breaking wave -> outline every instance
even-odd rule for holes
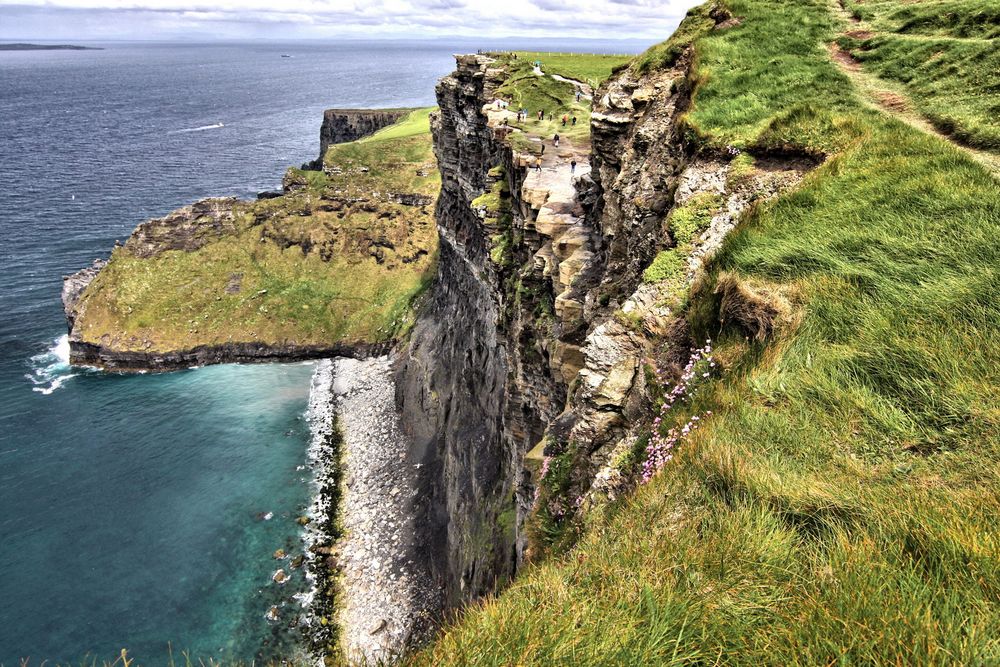
[[[168,134],[188,133],[193,132],[197,132],[221,128],[225,127],[224,123],[218,123],[210,125],[202,126],[191,128],[185,128],[168,132]]]
[[[47,351],[31,357],[30,362],[33,371],[25,376],[33,385],[32,390],[48,396],[61,387],[67,381],[76,376],[69,362],[70,350],[68,335],[64,334],[55,339]]]

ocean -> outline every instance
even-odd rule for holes
[[[136,224],[207,196],[249,196],[279,186],[284,169],[316,158],[322,112],[325,108],[424,106],[434,104],[434,82],[453,68],[453,53],[475,51],[478,46],[624,53],[641,49],[635,42],[545,42],[526,40],[486,44],[443,40],[402,42],[108,43],[99,51],[0,52],[0,665],[79,663],[82,658],[115,660],[123,648],[142,665],[163,665],[171,659],[264,660],[294,651],[294,626],[307,583],[299,570],[281,587],[271,581],[279,548],[292,555],[303,551],[300,518],[310,503],[308,404],[314,364],[226,365],[161,374],[119,375],[68,367],[60,278],[108,254],[115,240],[125,240]],[[277,623],[265,617],[272,605],[280,609]]]

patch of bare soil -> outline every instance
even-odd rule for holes
[[[875,96],[880,105],[892,111],[901,112],[905,112],[909,110],[909,106],[905,98],[898,94],[887,91],[875,91]]]
[[[848,52],[835,43],[831,43],[829,49],[831,56],[835,61],[846,69],[853,72],[857,72],[861,70],[860,63]]]

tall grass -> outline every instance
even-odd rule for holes
[[[988,173],[952,145],[864,107],[826,54],[835,26],[825,0],[731,0],[728,7],[743,23],[697,39],[694,105],[685,121],[694,136],[709,144],[788,148],[831,155],[795,192],[754,208],[715,258],[687,313],[697,339],[712,338],[723,375],[706,386],[690,406],[690,414],[713,413],[652,480],[630,497],[591,516],[576,548],[525,569],[509,589],[466,610],[412,664],[550,665],[673,664],[817,665],[890,664],[1000,664],[1000,299],[1000,189]],[[796,294],[797,324],[776,338],[756,342],[735,327],[721,327],[714,285],[722,274]]]

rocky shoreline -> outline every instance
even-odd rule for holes
[[[307,454],[308,464],[312,472],[312,502],[306,513],[307,521],[303,529],[305,561],[305,574],[311,589],[298,598],[305,611],[302,618],[303,632],[309,649],[319,655],[335,653],[338,639],[336,625],[330,622],[335,613],[337,590],[337,572],[333,544],[339,535],[337,520],[341,489],[341,439],[337,428],[332,389],[333,385],[334,361],[324,358],[317,365],[312,378],[307,416],[311,431],[311,439]]]
[[[334,362],[333,403],[342,441],[340,462],[343,479],[337,515],[343,537],[335,544],[335,556],[340,570],[337,621],[344,658],[351,664],[381,664],[395,659],[407,648],[424,640],[432,630],[442,607],[442,589],[431,570],[426,522],[427,481],[422,457],[402,431],[396,407],[392,362],[387,356],[362,360],[340,358]]]
[[[162,352],[121,351],[90,343],[74,340],[70,337],[70,364],[94,367],[105,370],[123,372],[159,372],[222,363],[260,363],[304,361],[337,357],[345,357],[362,359],[388,352],[393,347],[393,341],[378,343],[336,344],[328,346],[310,346],[286,344],[271,344],[260,342],[237,342],[218,345],[203,345],[188,349]]]

